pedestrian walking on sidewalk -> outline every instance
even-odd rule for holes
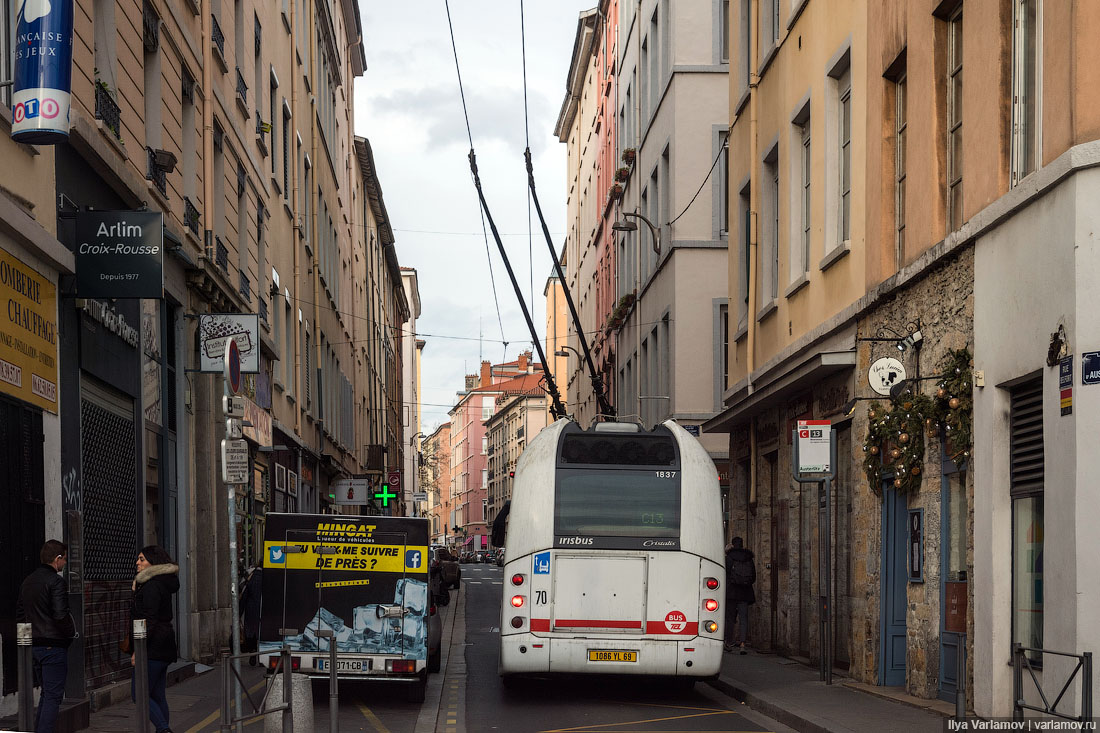
[[[240,609],[244,642],[242,648],[243,652],[258,652],[258,641],[262,603],[262,569],[258,566],[252,566],[246,576],[240,598]],[[258,663],[258,656],[254,655],[249,658],[249,664],[255,667]]]
[[[169,665],[177,659],[176,635],[173,626],[172,595],[179,590],[178,567],[164,549],[156,545],[150,545],[141,549],[136,562],[137,574],[132,586],[131,619],[145,619],[147,623],[149,717],[157,733],[171,733],[169,725],[169,711],[166,695],[166,677]],[[131,695],[136,703],[135,686],[132,678]],[[131,654],[131,664],[135,665],[135,656]],[[135,669],[135,675],[142,671]]]
[[[41,680],[41,694],[35,720],[35,733],[53,733],[63,697],[68,665],[68,648],[76,634],[74,621],[70,613],[65,582],[59,574],[67,563],[67,545],[53,538],[45,542],[40,551],[40,564],[22,583],[16,605],[17,622],[32,624],[32,652],[35,678]]]
[[[734,537],[726,548],[726,570],[727,568],[725,651],[732,652],[734,648],[733,626],[737,622],[740,654],[746,654],[745,645],[748,627],[748,606],[756,602],[753,588],[756,578],[756,571],[753,552],[743,547],[742,537]]]

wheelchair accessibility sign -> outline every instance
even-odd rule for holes
[[[533,564],[533,574],[550,574],[550,551],[544,552],[535,554]]]

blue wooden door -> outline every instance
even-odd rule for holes
[[[906,557],[907,507],[905,496],[894,489],[891,483],[883,486],[882,543],[882,582],[881,603],[882,637],[879,673],[879,683],[888,686],[899,686],[905,684],[906,658],[906,636],[907,578]]]

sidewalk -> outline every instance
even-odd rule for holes
[[[814,733],[861,733],[869,730],[940,733],[944,730],[945,713],[954,709],[941,701],[921,700],[898,692],[896,688],[869,687],[834,674],[831,687],[818,680],[817,670],[785,657],[758,653],[750,650],[745,656],[734,653],[724,653],[720,678],[711,684],[722,692],[746,703],[755,710],[799,731]]]

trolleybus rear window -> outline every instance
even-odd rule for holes
[[[680,530],[680,483],[679,470],[629,470],[573,469],[558,468],[555,498],[555,532],[560,546],[562,536],[647,539],[678,538]],[[618,546],[622,543],[581,542],[572,543],[591,547]]]

